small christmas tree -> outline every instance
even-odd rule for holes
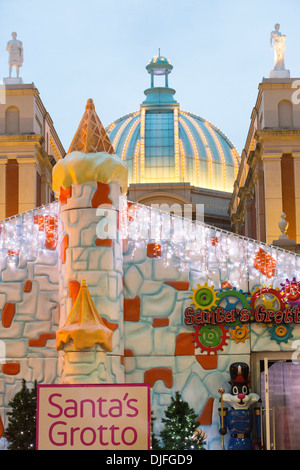
[[[163,450],[190,450],[203,449],[205,442],[201,439],[193,440],[193,434],[199,424],[197,421],[197,417],[193,409],[189,407],[188,403],[182,400],[180,393],[176,392],[175,397],[172,397],[170,404],[165,412],[166,417],[161,420],[165,425],[164,429],[161,431],[160,436],[164,443]]]
[[[31,391],[26,387],[26,382],[23,378],[21,389],[9,403],[11,411],[7,413],[9,420],[4,436],[7,440],[9,444],[8,450],[36,450],[36,414],[37,392],[37,382]]]

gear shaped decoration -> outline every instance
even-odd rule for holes
[[[273,289],[271,284],[268,288],[264,285],[261,289],[257,287],[255,292],[251,292],[250,302],[250,306],[253,311],[259,306],[264,306],[267,310],[271,310],[276,311],[283,310],[285,307],[285,302],[284,297],[282,292],[279,292],[278,288]]]
[[[226,289],[222,290],[218,293],[218,300],[219,298],[218,307],[223,308],[224,312],[229,311],[233,309],[248,309],[250,308],[248,299],[244,295],[242,290],[238,291],[235,287],[231,288],[227,287]],[[230,327],[234,327],[240,324],[238,317],[236,322],[226,325]]]
[[[209,356],[212,353],[217,354],[217,350],[223,351],[223,347],[229,345],[226,341],[229,337],[226,330],[223,325],[208,325],[204,324],[206,325],[195,326],[194,340],[197,348],[198,346],[201,350],[201,353],[206,351]]]
[[[245,324],[241,326],[236,326],[236,328],[229,331],[229,332],[231,336],[231,340],[233,340],[237,343],[241,342],[245,343],[245,340],[249,338],[250,337],[249,335],[250,331]]]
[[[268,329],[270,333],[270,339],[276,341],[278,345],[282,342],[287,343],[289,339],[293,337],[292,331],[294,327],[292,325],[288,324],[280,323],[282,324],[274,324]]]
[[[199,283],[196,289],[191,289],[193,290],[193,294],[189,296],[193,299],[192,300],[191,304],[195,305],[196,309],[198,308],[202,310],[211,310],[212,308],[217,306],[217,298],[218,292],[214,290],[214,286],[208,286],[206,282],[204,285],[200,285]]]
[[[295,276],[291,281],[288,279],[286,279],[286,282],[281,284],[282,288],[280,291],[283,295],[286,303],[291,307],[298,306],[299,308],[300,304],[300,282],[296,280]]]

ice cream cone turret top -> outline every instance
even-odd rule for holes
[[[86,106],[85,111],[69,149],[68,153],[76,151],[82,152],[86,154],[89,153],[105,152],[111,154],[115,154],[114,149],[96,112],[94,104],[92,99],[88,99]]]
[[[99,118],[95,110],[93,101],[90,98],[87,103],[85,111],[69,149],[67,156],[65,158],[58,161],[53,170],[53,189],[55,193],[59,192],[61,188],[68,189],[74,184],[82,184],[88,181],[96,181],[106,184],[112,182],[119,183],[122,193],[126,193],[127,189],[127,179],[128,173],[126,164],[115,153],[111,143]]]

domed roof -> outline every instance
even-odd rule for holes
[[[169,74],[173,68],[173,67],[170,62],[167,58],[160,55],[160,51],[159,49],[159,54],[155,56],[151,59],[146,67],[147,71],[152,74],[156,75],[160,75]]]
[[[149,62],[148,65],[167,64],[171,65],[169,60],[165,57],[164,57],[159,54],[159,55],[154,56]]]
[[[215,126],[203,118],[189,112],[183,111],[173,97],[175,91],[167,86],[167,75],[171,69],[165,68],[166,82],[166,87],[154,87],[153,76],[151,80],[151,88],[145,90],[146,100],[140,105],[140,110],[126,115],[116,120],[105,129],[116,152],[128,165],[128,183],[174,183],[178,182],[187,183],[197,187],[228,192],[232,192],[239,166],[240,158],[236,149],[227,137]],[[156,65],[154,57],[149,63]],[[163,59],[159,54],[157,60]]]

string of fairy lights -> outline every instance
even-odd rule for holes
[[[195,274],[197,278],[217,287],[223,282],[228,282],[237,288],[247,291],[251,287],[264,285],[278,287],[287,279],[300,279],[300,256],[292,252],[216,228],[199,221],[186,218],[161,210],[129,201],[123,195],[120,207],[120,230],[119,237],[128,241],[128,249],[125,254],[127,262],[134,263],[136,251],[146,247],[151,241],[159,246],[160,266],[182,272],[186,270]],[[21,269],[26,261],[34,261],[41,252],[46,256],[59,248],[59,202],[55,202],[0,222],[0,269],[5,269],[6,265]]]
[[[134,263],[135,251],[153,241],[160,245],[160,260],[163,267],[171,267],[182,272],[186,270],[192,270],[200,281],[209,282],[216,287],[220,287],[223,282],[227,282],[239,289],[247,291],[251,288],[262,285],[278,287],[287,279],[300,279],[300,257],[294,253],[211,226],[199,221],[190,220],[170,213],[135,203],[128,203],[125,198],[122,213],[122,229],[123,237],[129,240],[129,255]]]

